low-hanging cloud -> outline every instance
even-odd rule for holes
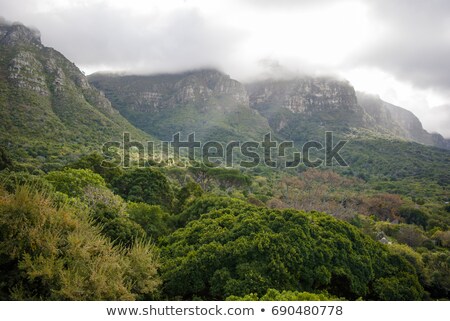
[[[241,40],[240,34],[234,30],[226,29],[203,16],[200,11],[195,8],[189,7],[162,13],[157,10],[153,13],[138,15],[122,8],[117,8],[110,6],[105,2],[99,2],[89,6],[76,6],[69,9],[58,9],[48,12],[32,13],[27,9],[36,10],[32,5],[22,7],[19,2],[30,3],[30,0],[19,0],[16,7],[8,6],[11,15],[20,19],[26,24],[37,25],[42,33],[42,40],[45,45],[54,47],[79,65],[89,69],[96,68],[103,68],[138,73],[173,72],[202,67],[221,67],[216,61],[227,61],[231,53],[235,51],[235,47]]]

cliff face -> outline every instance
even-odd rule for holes
[[[298,141],[303,141],[323,136],[324,131],[331,130],[341,133],[356,127],[366,127],[372,120],[358,104],[354,89],[348,82],[324,77],[316,78],[305,77],[288,80],[270,80],[246,85],[249,94],[250,106],[267,118],[273,130],[290,139]]]
[[[157,112],[165,109],[174,108],[184,105],[190,104],[194,104],[200,107],[206,106],[229,110],[248,106],[248,96],[242,84],[226,75],[214,70],[201,70],[180,74],[173,74],[149,76],[118,76],[106,74],[95,74],[90,76],[90,82],[107,93],[109,93],[111,87],[118,91],[119,99],[124,101],[129,109],[142,112]],[[219,99],[226,98],[227,102],[214,102],[214,99]]]
[[[194,131],[198,138],[205,140],[261,139],[262,135],[270,131],[267,121],[256,111],[249,107],[249,100],[245,87],[239,82],[216,70],[206,69],[177,74],[169,74],[146,76],[121,76],[106,74],[95,74],[89,77],[90,82],[104,93],[120,111],[124,115],[136,126],[156,136],[167,139],[178,132],[186,135]]]
[[[322,138],[325,131],[333,131],[339,136],[361,132],[400,138],[443,148],[449,148],[448,142],[439,135],[426,132],[417,118],[410,112],[404,109],[387,103],[375,97],[355,92],[354,88],[346,81],[323,77],[305,77],[286,80],[268,80],[244,85],[219,71],[207,69],[177,74],[168,74],[148,76],[122,76],[103,74],[96,74],[89,77],[90,82],[104,93],[128,120],[136,126],[153,135],[169,140],[174,133],[181,132],[186,135],[194,131],[200,139],[212,139],[226,141],[238,139],[260,139],[265,133],[272,131],[282,138],[300,142]]]
[[[319,112],[330,112],[337,111],[358,112],[360,108],[357,103],[354,89],[346,82],[323,78],[305,78],[286,81],[267,81],[259,83],[251,84],[247,86],[250,96],[251,107],[257,109],[265,108],[265,106],[276,106],[287,109],[293,113],[300,113],[310,115]]]
[[[96,89],[91,86],[84,75],[75,65],[54,49],[45,47],[40,41],[39,32],[18,24],[0,24],[0,135],[2,142],[12,146],[12,150],[26,149],[22,157],[27,158],[27,153],[43,158],[63,155],[79,149],[97,148],[107,141],[121,137],[123,131],[130,131],[141,137],[148,137],[143,133],[137,130],[112,107],[110,102]]]
[[[37,30],[28,28],[21,24],[16,23],[12,24],[4,24],[0,22],[0,44],[4,46],[30,45],[38,47],[39,48],[43,48],[40,37],[40,32]]]
[[[367,113],[375,120],[375,124],[379,129],[400,137],[427,145],[435,146],[441,148],[450,149],[450,140],[446,140],[439,134],[431,134],[424,130],[420,120],[411,112],[405,109],[388,103],[380,99],[379,97],[362,93],[357,93],[358,102]]]

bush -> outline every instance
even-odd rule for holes
[[[399,211],[399,215],[403,218],[405,219],[406,223],[421,226],[425,229],[427,226],[428,221],[428,217],[426,213],[421,210],[417,208],[407,207],[401,207]]]
[[[160,282],[157,274],[158,258],[155,249],[149,244],[140,243],[128,250],[116,247],[100,233],[99,229],[91,224],[88,213],[66,206],[59,209],[53,206],[53,200],[41,192],[32,191],[29,186],[19,187],[12,195],[0,189],[0,299],[5,300],[130,300],[147,296],[156,291]]]
[[[127,209],[127,211],[130,219],[141,226],[148,236],[155,240],[156,240],[161,236],[166,235],[170,232],[171,228],[171,220],[169,214],[164,211],[160,206],[156,205],[149,205],[145,203],[129,203]]]
[[[62,171],[56,171],[48,173],[45,177],[47,181],[51,183],[57,191],[64,193],[71,197],[81,197],[84,193],[84,189],[90,186],[99,187],[106,187],[106,184],[103,178],[99,175],[87,169],[66,169]]]
[[[250,294],[243,297],[231,296],[226,298],[227,301],[336,301],[341,299],[334,296],[331,296],[327,293],[312,293],[308,292],[288,291],[280,291],[273,289],[268,289],[266,294],[259,298],[257,294]]]
[[[126,171],[123,175],[115,178],[112,183],[115,192],[128,201],[133,202],[143,202],[152,205],[159,205],[169,211],[173,209],[174,201],[174,193],[166,176],[156,169],[150,168],[145,168],[143,169],[135,169]]]

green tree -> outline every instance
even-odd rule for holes
[[[90,186],[99,187],[106,187],[106,184],[104,180],[100,175],[95,173],[88,169],[66,169],[62,171],[56,171],[48,173],[45,177],[47,181],[51,183],[57,191],[64,193],[72,197],[79,197],[83,196],[85,188]]]
[[[405,219],[406,223],[421,226],[425,229],[427,227],[428,219],[428,215],[423,211],[417,208],[409,207],[401,207],[399,210],[399,215],[403,218]]]
[[[144,203],[129,203],[127,207],[127,211],[130,219],[140,225],[146,233],[148,237],[150,237],[156,241],[160,236],[166,235],[170,232],[171,228],[171,219],[168,213],[163,210],[160,206],[156,205],[151,205]]]
[[[327,293],[316,293],[293,291],[280,291],[273,289],[268,289],[266,294],[265,294],[259,298],[257,294],[249,294],[243,297],[231,296],[226,298],[227,301],[335,301],[339,300],[339,298],[332,296]]]
[[[13,164],[10,154],[7,151],[7,150],[0,146],[0,171],[9,168],[11,168]]]
[[[152,205],[159,205],[169,211],[173,209],[174,201],[174,193],[170,184],[166,176],[156,169],[150,168],[146,168],[142,169],[134,169],[126,171],[123,175],[115,178],[112,183],[115,191],[126,200],[132,202],[143,202]]]
[[[177,212],[181,212],[197,198],[203,195],[203,191],[199,184],[196,183],[192,181],[188,181],[185,186],[184,186],[178,191],[177,196],[178,203],[177,204]]]
[[[266,293],[268,289],[313,292],[325,290],[332,295],[349,299],[365,298],[383,298],[388,295],[373,287],[377,280],[386,279],[397,279],[397,275],[401,275],[399,282],[402,286],[396,294],[398,298],[416,298],[423,294],[423,289],[419,283],[415,268],[405,259],[391,254],[379,243],[374,241],[349,224],[335,219],[328,215],[316,212],[307,213],[293,210],[278,211],[254,206],[238,200],[206,197],[196,201],[182,214],[191,219],[185,227],[177,230],[162,240],[162,254],[166,263],[162,268],[165,293],[170,297],[192,298],[198,296],[204,299],[223,299],[231,295],[244,296],[253,293],[260,295]],[[383,269],[377,269],[378,265],[383,265]]]
[[[129,218],[127,211],[127,206],[123,199],[119,196],[114,194],[106,188],[100,187],[87,186],[84,191],[84,195],[80,198],[88,205],[90,215],[100,227],[103,234],[116,243],[129,247],[138,239],[142,239],[147,237],[147,235],[140,225]]]
[[[102,176],[107,182],[111,182],[114,178],[123,174],[123,169],[117,166],[113,166],[110,162],[106,162],[104,157],[97,153],[93,153],[88,155],[83,156],[78,160],[67,165],[67,168],[80,169],[88,169]]]

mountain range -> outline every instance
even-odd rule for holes
[[[262,81],[244,84],[217,70],[211,69],[196,70],[173,74],[145,75],[125,75],[97,73],[87,77],[71,62],[55,49],[46,47],[41,43],[39,32],[18,24],[1,24],[0,29],[0,130],[1,144],[10,150],[19,162],[55,162],[94,150],[99,150],[102,144],[111,140],[119,140],[124,132],[129,132],[133,139],[143,141],[155,139],[168,140],[178,131],[183,135],[195,132],[197,138],[203,141],[259,140],[269,131],[278,139],[288,139],[299,143],[323,137],[324,132],[332,130],[340,137],[359,139],[378,139],[412,142],[450,150],[450,141],[437,134],[431,134],[424,130],[418,118],[405,109],[383,101],[378,97],[356,92],[348,81],[327,77],[315,77],[305,76],[282,80],[267,79]]]
[[[285,80],[268,80],[247,84],[243,84],[216,70],[205,69],[175,74],[166,74],[145,76],[108,74],[97,73],[88,77],[91,84],[102,91],[105,95],[132,124],[150,134],[165,139],[178,132],[186,135],[194,131],[201,139],[223,141],[262,138],[263,134],[271,131],[278,137],[299,142],[315,139],[328,129],[344,136],[357,131],[359,135],[379,136],[417,142],[422,144],[446,149],[450,149],[450,141],[435,133],[428,133],[414,114],[403,108],[384,102],[379,97],[357,92],[347,81],[324,77],[302,77]]]

